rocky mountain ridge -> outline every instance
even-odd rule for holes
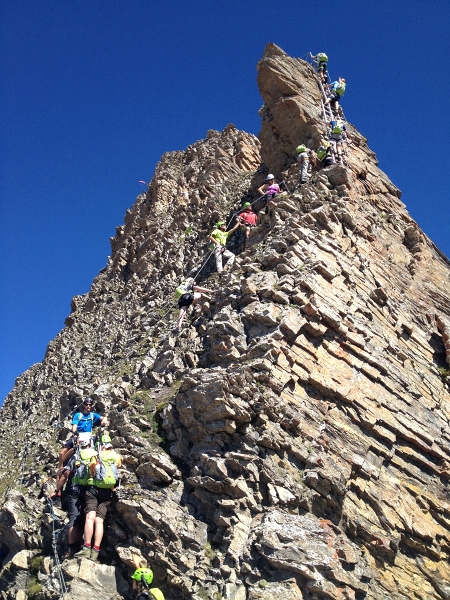
[[[317,78],[312,66],[269,43],[258,66],[258,84],[264,103],[259,139],[228,125],[223,132],[209,131],[206,139],[162,157],[146,194],[140,195],[111,240],[112,255],[86,295],[75,297],[65,327],[49,345],[44,360],[18,378],[2,409],[0,448],[1,542],[7,557],[0,575],[0,593],[4,599],[46,599],[62,597],[51,547],[53,520],[44,496],[51,488],[59,443],[69,431],[66,416],[85,395],[92,395],[101,411],[109,414],[114,446],[124,458],[120,488],[116,492],[99,566],[85,559],[63,561],[62,572],[68,591],[64,598],[131,598],[130,573],[133,555],[148,558],[166,598],[250,600],[347,598],[360,599],[450,598],[449,556],[450,552],[450,397],[447,379],[450,336],[448,293],[449,263],[407,213],[398,189],[380,169],[366,139],[351,124],[347,124],[353,143],[346,158],[348,164],[318,169],[307,184],[296,189],[299,169],[293,157],[299,142],[314,150],[324,129]],[[219,283],[211,257],[198,278],[217,292],[190,319],[191,323],[178,338],[172,332],[176,315],[172,293],[183,275],[197,272],[209,256],[206,241],[216,219],[232,216],[245,200],[253,201],[269,169],[292,190],[261,212],[244,251],[242,232],[231,237],[230,248],[238,254],[235,270]],[[65,531],[57,535],[57,549],[64,549]]]

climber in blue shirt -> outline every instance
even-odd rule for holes
[[[105,426],[107,425],[107,419],[92,411],[93,409],[93,402],[92,398],[86,398],[83,402],[83,407],[82,412],[79,412],[74,415],[72,421],[72,433],[83,432],[92,432],[93,428],[98,425]]]

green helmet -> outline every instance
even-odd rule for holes
[[[147,585],[151,585],[151,584],[153,580],[153,573],[151,569],[147,568],[139,568],[133,573],[132,578],[139,582],[143,580],[144,580]]]
[[[306,151],[306,146],[304,145],[299,145],[296,149],[296,153],[299,154],[300,154]]]
[[[245,202],[243,205],[243,208],[251,207],[251,204],[249,202]]]
[[[157,588],[151,588],[148,590],[152,598],[153,598],[156,600],[165,600],[164,597],[164,596],[161,591]]]
[[[103,433],[101,437],[101,442],[102,444],[111,443],[111,439],[109,434],[107,433]]]
[[[216,228],[220,228],[221,226],[226,225],[226,222],[224,221],[218,221],[216,224]]]

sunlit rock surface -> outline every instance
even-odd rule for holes
[[[49,345],[44,360],[18,378],[3,407],[0,426],[1,486],[0,538],[4,554],[0,580],[1,598],[60,598],[58,575],[52,556],[52,528],[63,526],[65,513],[57,508],[53,520],[44,496],[52,489],[59,445],[69,431],[67,415],[85,395],[93,395],[100,410],[108,414],[114,446],[124,459],[120,489],[116,491],[98,565],[84,559],[62,561],[62,571],[70,598],[131,598],[132,556],[146,557],[155,573],[154,582],[169,600],[185,599],[272,600],[450,599],[450,495],[450,397],[447,379],[450,348],[449,262],[409,216],[398,190],[380,170],[365,138],[350,124],[349,168],[338,165],[314,172],[308,184],[298,187],[294,149],[300,142],[315,150],[324,127],[316,76],[311,66],[269,43],[258,66],[258,83],[264,103],[259,140],[229,124],[223,132],[209,131],[205,140],[162,157],[146,194],[140,195],[111,240],[112,255],[86,295],[75,297],[65,327]],[[267,214],[261,211],[245,250],[242,231],[231,237],[230,249],[238,254],[235,270],[219,282],[208,249],[208,235],[218,218],[230,219],[244,201],[254,201],[268,171],[287,182],[289,193],[269,203]],[[197,281],[216,292],[189,316],[182,335],[173,334],[177,314],[173,292],[180,279],[204,266]],[[64,531],[57,537],[57,551],[64,553],[68,538]]]

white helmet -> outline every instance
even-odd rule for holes
[[[272,180],[274,179],[274,175],[272,174],[268,174],[267,179],[266,177],[267,182],[268,180]]]
[[[91,433],[89,432],[80,432],[78,435],[78,439],[80,447],[81,446],[85,446],[90,445],[91,437]]]

